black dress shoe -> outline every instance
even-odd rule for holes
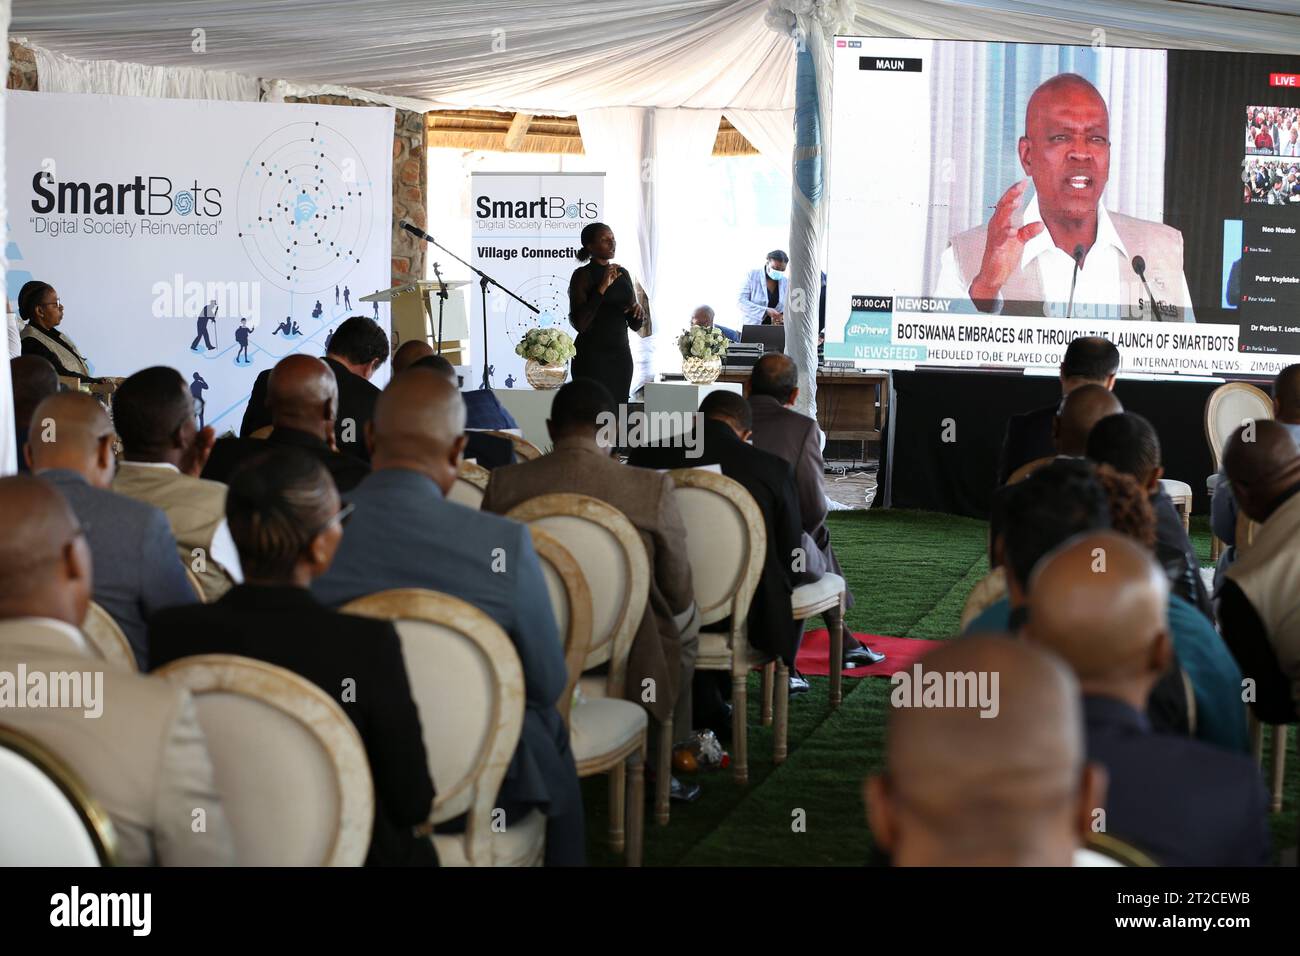
[[[865,645],[860,645],[844,652],[844,667],[853,668],[879,663],[886,659],[886,655],[875,651]]]
[[[789,695],[791,698],[810,691],[810,685],[807,679],[797,671],[791,669],[789,675]]]

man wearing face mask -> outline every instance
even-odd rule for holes
[[[768,254],[764,268],[751,270],[748,274],[740,292],[738,302],[744,324],[783,324],[790,283],[786,274],[789,258],[785,252],[778,249]]]

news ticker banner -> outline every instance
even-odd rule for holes
[[[599,220],[604,209],[605,173],[475,173],[471,177],[471,263],[540,310],[536,314],[495,287],[489,287],[487,309],[488,362],[492,387],[530,388],[524,376],[525,360],[515,354],[515,345],[534,327],[561,329],[576,339],[576,331],[569,322],[568,286],[573,273],[581,264],[576,257],[583,227]],[[483,306],[481,292],[472,284],[465,290],[471,301],[471,346],[476,381],[481,375],[483,348]]]
[[[321,356],[331,331],[348,315],[367,314],[388,329],[387,304],[361,303],[359,297],[390,286],[392,109],[9,91],[6,97],[6,184],[8,200],[7,292],[15,307],[20,286],[33,278],[52,284],[66,310],[60,330],[72,338],[96,376],[124,376],[154,364],[178,368],[200,405],[204,424],[237,430],[256,375],[292,352]]]
[[[842,342],[825,343],[826,359],[853,361],[857,366],[873,368],[912,368],[919,365],[967,368],[994,367],[1057,367],[1072,339],[1083,336],[1101,336],[1113,342],[1121,354],[1121,372],[1147,375],[1270,376],[1298,360],[1296,356],[1242,351],[1237,325],[1163,322],[1106,318],[1024,318],[973,313],[969,300],[906,296],[854,295]],[[1295,333],[1300,342],[1300,318],[1277,327],[1278,332]]]

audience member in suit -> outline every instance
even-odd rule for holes
[[[466,410],[466,430],[497,430],[518,429],[518,424],[509,411],[502,405],[492,389],[481,388],[461,391]],[[427,343],[420,340],[411,340],[401,346],[394,354],[392,365],[394,374],[418,363],[425,364],[422,360],[434,357],[438,360],[435,370],[441,369],[444,362],[459,389],[462,383],[450,362],[440,355]],[[474,457],[467,448],[466,457]]]
[[[675,743],[692,735],[692,682],[698,650],[699,613],[695,602],[686,542],[686,531],[675,501],[673,481],[668,476],[622,465],[609,454],[615,437],[601,434],[616,415],[616,406],[609,392],[598,381],[577,378],[558,389],[547,425],[555,450],[541,458],[494,470],[482,503],[483,510],[504,514],[522,502],[545,494],[566,492],[598,498],[622,512],[637,529],[646,547],[651,573],[649,599],[633,640],[627,667],[625,698],[643,705],[657,722],[672,716]],[[699,787],[674,780],[671,786],[676,799],[694,799]],[[643,691],[647,679],[653,680],[654,700],[645,701]],[[658,724],[651,724],[651,736],[657,736]]]
[[[1000,454],[997,479],[998,487],[1004,485],[1016,469],[1029,462],[1056,454],[1053,426],[1060,405],[1059,401],[1033,411],[1013,416],[1008,420]],[[1059,371],[1062,396],[1085,384],[1094,384],[1113,389],[1120,362],[1118,350],[1109,340],[1100,337],[1076,337],[1067,348]]]
[[[1283,423],[1259,420],[1236,429],[1225,450],[1224,463],[1237,505],[1249,519],[1261,524],[1252,542],[1228,570],[1219,596],[1218,611],[1223,636],[1246,677],[1255,680],[1254,714],[1263,722],[1282,724],[1295,722],[1300,712],[1300,590],[1295,583],[1300,579],[1300,453],[1288,428]]]
[[[767,535],[767,544],[760,577],[746,618],[749,643],[763,652],[780,656],[792,671],[804,626],[791,618],[791,597],[794,587],[817,580],[807,572],[793,570],[799,566],[798,551],[803,545],[793,467],[783,459],[747,444],[753,426],[749,404],[743,397],[732,392],[715,391],[701,402],[702,432],[691,449],[682,441],[674,445],[646,446],[631,450],[630,465],[664,470],[719,464],[724,475],[740,483],[753,497],[762,514]],[[711,727],[721,734],[730,729],[725,701],[730,697],[730,677],[722,671],[696,672],[694,686],[695,727]],[[709,630],[723,630],[729,622],[710,624]]]
[[[10,360],[10,368],[15,426],[15,446],[18,450],[18,468],[20,472],[30,472],[21,450],[28,440],[29,427],[33,411],[41,401],[59,391],[58,373],[46,359],[36,355],[21,355]]]
[[[997,563],[1005,568],[1008,596],[993,603],[967,625],[964,634],[1021,632],[1028,617],[1028,587],[1033,569],[1044,556],[1076,535],[1112,527],[1112,508],[1106,487],[1098,479],[1096,466],[1083,459],[1054,461],[1018,483],[1001,489],[994,500],[994,523],[1001,529],[990,545]],[[1191,732],[1186,693],[1178,666],[1171,666],[1153,693],[1146,715],[1160,732],[1186,735]]]
[[[889,710],[883,771],[866,780],[865,801],[875,842],[895,866],[1069,867],[1091,831],[1095,809],[1105,805],[1106,773],[1098,765],[1087,761],[1078,682],[1059,658],[1027,643],[996,634],[949,643],[927,655],[919,667],[937,676],[956,674],[998,675],[999,680],[987,706],[895,706]],[[912,704],[910,691],[902,701]]]
[[[1192,604],[1170,591],[1166,611],[1178,675],[1178,684],[1167,674],[1153,694],[1153,700],[1158,701],[1177,691],[1185,701],[1185,688],[1179,689],[1184,674],[1192,689],[1195,705],[1187,707],[1187,715],[1195,714],[1195,737],[1229,750],[1247,753],[1249,746],[1247,722],[1241,698],[1242,680],[1241,671],[1213,624]],[[1097,467],[1097,477],[1108,495],[1112,529],[1137,543],[1149,554],[1156,556],[1157,522],[1153,508],[1144,490],[1135,479],[1106,465]]]
[[[29,437],[26,451],[32,471],[55,487],[68,501],[84,530],[96,568],[93,598],[117,623],[128,640],[141,670],[149,668],[146,622],[162,608],[195,603],[197,599],[177,555],[177,545],[165,514],[158,508],[109,491],[114,472],[113,431],[103,407],[88,394],[63,391],[39,403],[32,420],[50,425]]]
[[[1062,399],[1059,412],[1053,422],[1053,434],[1058,457],[1081,458],[1086,456],[1088,439],[1094,427],[1105,417],[1121,414],[1123,410],[1121,403],[1110,391],[1099,385],[1087,384],[1074,389]]]
[[[231,478],[226,511],[248,579],[212,604],[173,609],[156,615],[149,628],[155,668],[178,658],[204,654],[233,654],[265,661],[306,677],[339,703],[357,728],[365,747],[375,789],[375,818],[366,865],[437,865],[428,823],[435,793],[428,768],[419,716],[411,693],[399,637],[390,622],[336,613],[318,602],[307,588],[328,569],[339,546],[347,514],[326,471],[314,458],[296,449],[270,449],[243,464]],[[342,694],[343,687],[355,688],[355,695]]]
[[[510,637],[519,656],[524,678],[526,708],[521,738],[497,799],[510,823],[539,808],[547,817],[546,861],[548,865],[582,865],[585,857],[584,813],[567,729],[556,708],[567,682],[566,664],[541,567],[526,526],[447,501],[446,495],[454,483],[464,444],[464,409],[455,385],[431,370],[411,368],[394,377],[377,404],[369,438],[375,469],[348,498],[356,509],[331,569],[313,584],[313,593],[324,603],[336,607],[361,596],[392,588],[423,588],[459,597],[491,616]]]
[[[1168,580],[1151,555],[1133,541],[1113,532],[1097,532],[1073,540],[1044,559],[1034,573],[1029,595],[1030,611],[1025,637],[1059,654],[1072,666],[1082,687],[1089,757],[1107,769],[1106,831],[1140,848],[1160,863],[1171,866],[1205,866],[1266,865],[1270,850],[1266,792],[1254,760],[1198,741],[1155,733],[1143,713],[1152,690],[1175,657],[1166,619]],[[1105,559],[1105,573],[1097,573],[1098,554]]]
[[[472,460],[488,470],[515,462],[514,445],[508,438],[472,431],[467,416],[464,457]],[[458,384],[458,378],[454,368],[447,359],[438,355],[428,355],[413,362],[411,367],[427,368],[446,378],[454,384]],[[469,397],[476,393],[462,391],[461,396],[466,402],[467,413]]]
[[[272,418],[273,431],[264,439],[225,437],[216,442],[202,471],[202,478],[228,483],[233,472],[243,461],[259,455],[270,447],[295,447],[314,455],[329,471],[340,493],[351,491],[369,472],[369,465],[358,456],[342,454],[335,447],[335,427],[338,410],[337,376],[322,360],[300,354],[284,357],[270,372],[266,399]]]
[[[1236,536],[1239,508],[1225,471],[1221,466],[1212,497],[1212,531],[1226,545],[1216,567],[1214,589],[1217,596],[1222,584],[1224,575],[1236,558]],[[1275,378],[1273,389],[1274,420],[1285,427],[1295,441],[1300,444],[1300,364],[1285,367]]]
[[[171,367],[155,366],[136,373],[124,380],[112,396],[113,420],[124,451],[111,487],[115,492],[162,509],[169,521],[182,563],[190,567],[199,579],[206,600],[216,600],[242,578],[239,556],[225,517],[227,486],[198,477],[212,450],[215,438],[213,428],[197,429],[193,398],[183,377]]]
[[[5,708],[2,723],[34,738],[66,763],[110,817],[117,839],[117,863],[132,866],[234,865],[234,847],[202,730],[189,692],[158,679],[109,668],[89,650],[78,628],[86,615],[96,572],[84,531],[69,505],[48,483],[29,476],[0,478],[0,512],[7,516],[4,534],[0,536],[0,669],[12,675],[22,664],[30,674],[82,673],[84,707]],[[204,810],[206,831],[193,831],[194,810]]]
[[[1133,413],[1122,413],[1104,418],[1095,425],[1088,438],[1087,457],[1100,464],[1106,464],[1134,478],[1148,495],[1156,520],[1156,558],[1166,570],[1174,594],[1197,607],[1210,621],[1214,621],[1213,609],[1201,573],[1200,565],[1178,512],[1160,482],[1164,472],[1161,462],[1161,446],[1155,430],[1145,418]]]
[[[745,389],[752,411],[754,447],[776,455],[794,466],[802,527],[813,545],[808,550],[808,570],[818,577],[825,572],[843,574],[831,544],[830,533],[826,525],[828,509],[824,488],[824,465],[821,433],[816,420],[791,408],[799,395],[797,369],[788,356],[781,354],[764,355],[755,365]],[[860,643],[846,628],[844,632],[844,662],[846,666],[863,666],[883,661],[885,656]],[[846,590],[845,611],[853,606],[854,598],[851,590]],[[833,627],[834,610],[823,613],[828,627]]]
[[[337,387],[338,405],[334,427],[336,448],[339,452],[370,461],[363,437],[365,425],[370,420],[380,390],[370,380],[389,358],[389,340],[382,327],[367,316],[353,316],[341,323],[327,344],[324,361],[334,374]],[[253,432],[274,423],[269,401],[271,370],[265,370],[257,376],[240,428],[240,437],[249,437]]]

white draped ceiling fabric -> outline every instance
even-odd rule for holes
[[[14,0],[10,34],[36,49],[42,89],[139,95],[242,99],[334,92],[414,110],[480,108],[585,116],[584,132],[618,127],[592,118],[600,112],[636,109],[636,164],[629,143],[587,143],[594,153],[619,157],[610,181],[626,182],[629,167],[652,163],[672,111],[721,111],[764,153],[787,165],[793,156],[796,45],[789,32],[796,22],[814,48],[822,157],[829,147],[830,78],[824,68],[831,21],[856,34],[1299,53],[1300,33],[1297,0],[963,0],[416,0]],[[658,182],[616,187],[614,196],[630,218],[614,223],[625,245],[636,245],[641,279],[649,291],[657,283],[655,210],[670,208],[671,176],[688,175],[690,163],[702,159],[693,147],[660,164]],[[796,182],[790,247],[796,276],[816,277],[824,244],[825,206],[809,207]],[[802,375],[807,376],[815,326],[806,314],[791,326]]]

